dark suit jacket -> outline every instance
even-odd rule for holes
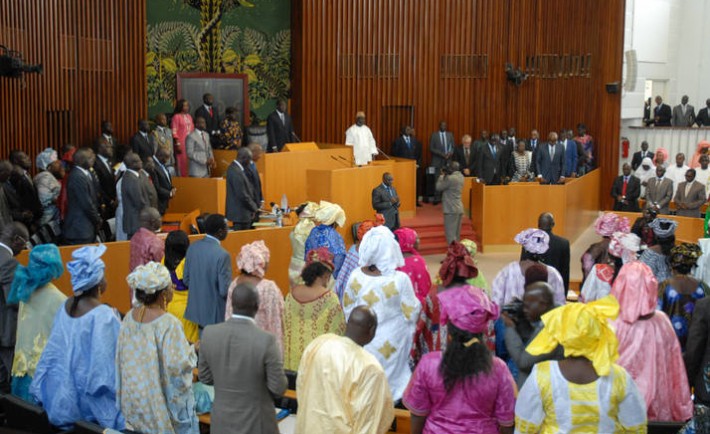
[[[689,329],[684,357],[685,365],[687,372],[690,386],[694,387],[696,402],[698,404],[710,405],[710,392],[706,387],[706,374],[710,369],[710,346],[708,343],[708,336],[710,336],[710,296],[696,301]]]
[[[655,126],[671,126],[672,112],[671,107],[663,102],[661,105],[654,108],[653,113],[654,122]],[[654,118],[658,117],[657,122]]]
[[[98,197],[100,207],[104,220],[114,216],[117,197],[116,188],[116,178],[112,168],[108,168],[101,160],[97,155],[93,169],[99,182]]]
[[[226,179],[227,186],[226,199],[226,218],[232,222],[243,223],[247,223],[252,222],[255,213],[258,209],[259,205],[254,200],[255,194],[252,186],[246,175],[245,170],[239,167],[236,162],[232,162],[227,170]]]
[[[441,138],[441,132],[438,130],[431,134],[429,145],[429,149],[432,156],[431,162],[431,166],[441,168],[445,166],[448,160],[445,157],[446,150],[445,145]],[[453,135],[450,131],[446,131],[444,134],[446,138],[446,145],[452,154],[455,146],[455,143]]]
[[[617,197],[622,195],[623,187],[623,181],[624,175],[615,178],[611,191],[611,195],[614,200],[614,204],[613,209],[616,211],[635,212],[639,211],[638,199],[640,195],[640,180],[636,177],[630,174],[627,186],[626,195],[626,203],[617,201]]]
[[[534,144],[531,138],[526,141],[526,150],[527,150],[532,152],[531,161],[531,171],[537,175],[536,159],[538,147],[544,143],[538,138]]]
[[[548,143],[544,143],[541,148],[537,150],[536,159],[536,166],[538,175],[541,175],[545,183],[557,183],[560,177],[564,175],[565,159],[565,150],[558,144],[555,145],[554,154],[551,160],[548,145]]]
[[[255,163],[252,162],[245,170],[247,178],[251,184],[254,196],[253,198],[258,208],[263,200],[263,195],[261,182],[257,168]]]
[[[123,229],[129,240],[140,227],[139,216],[142,209],[150,205],[149,199],[143,186],[139,175],[133,172],[127,170],[122,178],[121,190],[123,210]]]
[[[709,108],[705,107],[698,112],[698,116],[696,117],[695,122],[698,126],[710,126],[710,113]]]
[[[568,240],[549,231],[547,232],[550,237],[549,248],[547,252],[539,256],[542,262],[556,269],[560,274],[563,280],[565,295],[569,288],[570,262],[570,244]],[[521,251],[521,260],[533,258],[531,254],[523,249]]]
[[[216,239],[207,236],[202,239],[193,243],[189,247],[186,255],[183,282],[190,288],[187,305],[184,316],[188,319],[203,327],[209,325],[223,322],[225,314],[225,304],[232,275],[231,261],[229,253],[224,249]]]
[[[11,348],[15,347],[18,310],[18,305],[11,306],[7,304],[7,301],[18,262],[12,254],[4,247],[0,247],[0,286],[2,287],[0,295],[0,347]],[[9,381],[9,371],[7,378]]]
[[[205,328],[201,340],[199,367],[199,378],[203,383],[215,386],[215,397],[211,415],[211,424],[212,432],[226,434],[250,433],[255,434],[275,434],[279,432],[274,410],[274,397],[281,396],[286,390],[288,382],[283,369],[281,351],[275,337],[271,334],[262,330],[252,321],[246,318],[230,318],[225,322]]]
[[[218,111],[213,105],[213,116],[210,116],[209,112],[203,104],[195,110],[195,114],[194,118],[201,117],[205,118],[206,122],[206,132],[211,135],[215,132],[220,130],[220,120]]]
[[[464,176],[474,176],[476,163],[476,159],[474,153],[474,149],[472,145],[470,149],[468,161],[467,162],[464,150],[463,145],[460,145],[455,148],[453,160],[459,162],[461,173],[463,174],[465,169],[469,169],[470,173]]]
[[[295,141],[294,130],[291,117],[288,113],[284,113],[284,121],[283,123],[276,109],[267,118],[267,129],[268,145],[267,152],[280,152],[286,143],[290,143]]]
[[[496,145],[496,152],[495,156],[491,153],[490,144],[483,144],[477,157],[477,169],[478,177],[482,179],[487,184],[500,183],[502,177],[506,176],[507,170],[507,162],[510,160],[504,155],[505,151],[504,147],[500,145]]]
[[[390,187],[393,191],[393,196],[386,190],[382,183],[372,190],[372,206],[375,211],[383,215],[385,219],[385,225],[392,231],[400,227],[399,214],[399,209],[400,203],[395,187]],[[394,196],[398,201],[394,204],[391,203],[391,199]]]
[[[644,153],[643,151],[639,151],[634,153],[632,159],[631,166],[634,171],[640,167],[642,162],[644,158],[649,158],[653,159],[654,155],[651,151],[647,151]]]
[[[95,242],[97,231],[97,227],[101,220],[99,213],[97,195],[93,179],[90,175],[85,174],[80,168],[75,168],[70,171],[67,186],[67,204],[66,213],[64,221],[63,233],[66,241],[72,244],[83,244]]]
[[[171,192],[173,187],[171,177],[166,168],[154,157],[154,167],[150,174],[157,194],[158,206],[158,210],[161,214],[164,214],[168,206]]]
[[[391,151],[391,156],[416,160],[417,165],[421,166],[422,148],[421,142],[414,137],[409,136],[411,148],[407,146],[407,144],[403,136],[401,134],[393,143]]]
[[[143,136],[139,131],[131,137],[130,142],[130,146],[133,152],[139,155],[142,161],[144,162],[152,157],[154,153],[154,145],[152,141],[153,140],[150,134],[147,134],[147,138]]]
[[[22,221],[28,225],[37,220],[42,214],[42,207],[35,187],[33,182],[29,177],[18,171],[16,167],[11,173],[9,180],[10,187],[14,196],[13,200],[9,200],[10,206],[14,208],[13,213],[27,210],[32,212],[33,216],[32,221]]]

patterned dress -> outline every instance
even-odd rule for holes
[[[341,267],[344,261],[346,254],[345,244],[343,239],[336,229],[330,226],[322,225],[318,225],[312,229],[305,243],[304,256],[311,250],[321,247],[326,247],[334,256],[333,261],[334,265],[333,278],[337,279]]]
[[[426,265],[426,261],[418,253],[404,258],[405,265],[397,269],[403,272],[410,278],[416,295],[420,302],[424,304],[426,296],[427,296],[432,286],[432,280]]]
[[[171,280],[175,287],[172,300],[167,307],[167,311],[178,319],[182,324],[184,332],[188,342],[193,343],[199,341],[199,329],[197,324],[184,318],[185,310],[187,306],[188,294],[188,289],[182,280],[184,271],[185,259],[183,258],[174,271],[170,271]]]
[[[696,302],[707,295],[709,287],[703,282],[698,282],[697,288],[692,292],[688,294],[681,293],[672,286],[670,281],[666,280],[659,285],[659,292],[658,309],[666,313],[670,319],[683,351],[685,351],[685,347],[688,335],[689,328]]]
[[[353,244],[348,251],[335,283],[335,291],[342,304],[342,300],[347,282],[353,270],[359,267],[359,255],[356,244]]]
[[[284,332],[283,344],[284,348],[284,369],[288,370],[297,371],[304,350],[312,340],[321,335],[328,333],[342,335],[345,330],[345,318],[337,296],[333,291],[328,291],[314,300],[303,303],[295,299],[291,293],[287,295],[285,301],[283,322]]]
[[[499,433],[499,426],[512,426],[514,421],[515,393],[515,383],[504,362],[494,356],[491,373],[482,373],[460,382],[448,393],[444,386],[444,380],[439,369],[442,357],[442,352],[434,352],[424,356],[415,371],[404,395],[403,403],[413,414],[427,417],[423,432],[427,434],[442,433],[458,434],[471,433]]]
[[[352,273],[348,282],[343,300],[346,319],[355,307],[366,304],[377,314],[378,326],[374,339],[364,348],[378,359],[386,373],[394,401],[400,400],[411,376],[411,372],[408,365],[416,324],[421,308],[421,304],[415,295],[409,276],[397,270],[392,275],[370,276],[364,273],[361,268],[357,268]]]
[[[668,258],[664,255],[656,252],[651,249],[647,249],[640,255],[639,260],[649,266],[658,282],[663,282],[671,277],[671,270],[668,262]]]
[[[64,304],[67,297],[50,283],[34,291],[27,302],[20,302],[16,338],[15,350],[12,368],[12,394],[30,402],[29,388],[38,363],[52,329],[53,321],[57,312]]]
[[[134,320],[133,311],[129,311],[124,320],[119,333],[116,358],[117,376],[117,401],[126,420],[126,427],[139,432],[164,433],[199,433],[199,426],[195,411],[195,404],[192,388],[193,369],[196,365],[197,358],[193,348],[185,339],[180,322],[171,315],[165,314],[149,323],[140,323]]]
[[[519,394],[515,410],[515,433],[527,434],[539,433],[544,434],[582,432],[587,433],[647,433],[646,416],[644,400],[630,375],[620,366],[613,364],[609,375],[599,377],[596,381],[586,384],[577,384],[567,381],[560,371],[558,361],[547,361],[536,364]]]
[[[259,294],[259,308],[254,318],[258,327],[274,335],[276,339],[282,354],[283,354],[283,326],[284,298],[281,291],[274,281],[266,279],[262,279],[256,287]],[[227,300],[231,300],[233,291],[237,284],[238,279],[234,279],[230,285],[227,296]],[[225,321],[231,318],[233,310],[231,303],[227,303],[225,311]]]
[[[237,120],[232,121],[232,120],[225,118],[221,124],[221,132],[219,141],[223,147],[223,149],[230,150],[234,150],[239,149],[242,145],[243,132],[241,126]]]

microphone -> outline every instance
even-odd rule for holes
[[[380,148],[376,146],[376,148],[386,159],[391,160],[392,158],[388,155]]]
[[[296,135],[296,133],[292,131],[291,133],[292,135],[299,143],[302,142],[300,138]]]
[[[340,163],[342,163],[336,156],[332,155],[330,155],[330,158]],[[346,161],[349,168],[351,166],[350,162],[346,160],[342,157],[339,157],[342,159]]]

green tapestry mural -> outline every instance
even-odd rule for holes
[[[248,75],[250,108],[262,120],[274,109],[277,99],[288,97],[290,86],[290,0],[148,0],[147,13],[147,40],[146,63],[149,115],[172,111],[176,95],[176,72],[208,72],[241,73]]]

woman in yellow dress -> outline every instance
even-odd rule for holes
[[[191,343],[196,343],[199,339],[198,325],[191,321],[184,319],[184,313],[187,305],[188,295],[188,289],[182,281],[183,276],[186,253],[190,243],[187,235],[184,231],[178,230],[169,233],[165,242],[165,254],[163,263],[169,271],[174,288],[173,299],[169,304],[167,310],[181,321],[187,340]]]

